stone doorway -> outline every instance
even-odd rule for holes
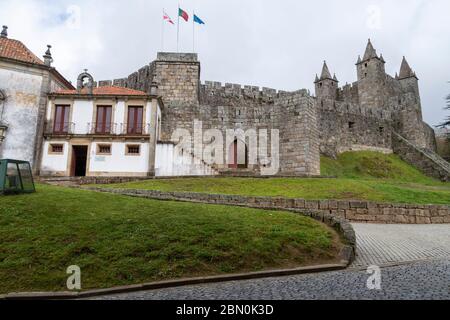
[[[236,139],[230,146],[228,152],[228,168],[233,169],[247,169],[248,167],[248,148],[246,144],[242,141]]]
[[[71,172],[71,176],[78,177],[84,177],[86,176],[87,168],[87,164],[88,146],[73,146],[72,155]]]

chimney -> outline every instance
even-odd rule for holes
[[[3,26],[3,29],[0,35],[0,38],[7,38],[8,36],[8,31],[7,33],[8,28],[7,26]]]
[[[47,45],[47,52],[46,50],[44,57],[43,55],[45,65],[50,67],[53,61],[52,55],[51,54],[51,50],[52,46],[51,45]]]

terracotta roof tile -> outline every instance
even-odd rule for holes
[[[17,40],[6,38],[0,38],[0,57],[7,58],[29,63],[44,65],[44,62],[35,55],[21,42]]]
[[[132,96],[148,96],[148,94],[142,91],[135,90],[127,88],[120,87],[114,86],[105,86],[103,87],[98,87],[93,89],[93,95],[103,95]],[[77,90],[61,90],[54,92],[54,94],[61,95],[69,95],[88,94],[88,90],[87,89],[83,89],[79,94]]]

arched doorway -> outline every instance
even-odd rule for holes
[[[228,167],[232,169],[247,169],[248,167],[248,150],[247,145],[242,141],[237,139],[230,145],[228,153]]]

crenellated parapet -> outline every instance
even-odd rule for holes
[[[322,111],[332,112],[337,113],[341,115],[353,115],[380,120],[381,121],[393,121],[393,115],[391,109],[379,108],[373,108],[365,106],[362,106],[357,103],[348,102],[344,101],[338,101],[330,99],[323,99],[316,102],[318,109]]]
[[[281,98],[299,96],[305,97],[310,95],[308,90],[304,89],[292,92],[283,91],[265,87],[262,87],[227,83],[223,84],[220,82],[206,81],[200,85],[200,104],[213,104],[234,105],[240,103],[247,104],[251,103],[262,104],[276,104],[277,100]]]
[[[335,100],[339,100],[348,101],[354,103],[359,103],[359,91],[358,84],[359,83],[355,82],[351,84],[347,84],[340,88],[338,88],[337,95],[337,99]]]

